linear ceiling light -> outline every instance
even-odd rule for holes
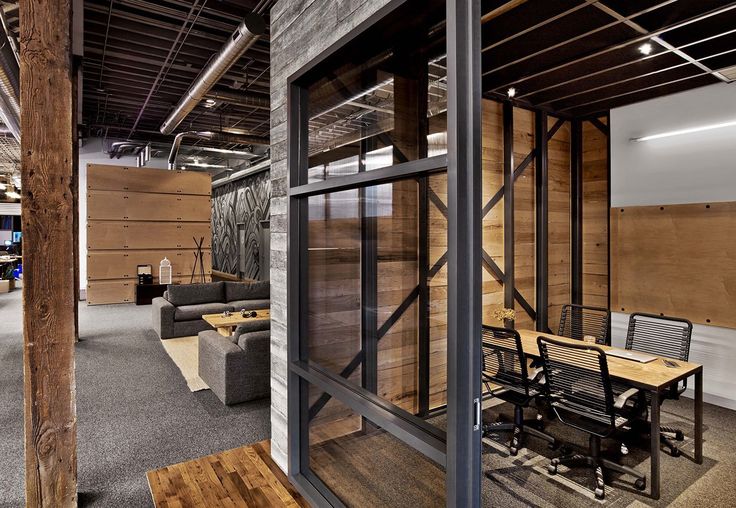
[[[631,141],[636,142],[640,142],[664,138],[675,136],[700,132],[723,128],[736,126],[736,120],[732,121],[695,127],[684,129],[670,131],[636,138],[631,138]]]

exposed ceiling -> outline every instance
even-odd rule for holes
[[[482,48],[483,89],[487,96],[506,97],[509,87],[515,87],[517,101],[569,116],[583,116],[600,113],[613,108],[659,96],[701,86],[733,80],[736,63],[736,2],[719,0],[521,0],[483,0]],[[641,52],[650,48],[648,55]]]
[[[20,145],[5,126],[0,122],[0,192],[9,190],[14,191],[14,187],[20,187]],[[14,51],[18,48],[17,42],[19,31],[19,10],[17,1],[10,1],[0,0],[0,21]],[[7,193],[0,195],[0,201],[15,201],[15,198],[9,198]]]
[[[210,60],[230,38],[247,12],[261,13],[268,26],[268,16],[273,0],[84,0],[83,122],[92,134],[111,140],[138,140],[154,142],[154,150],[167,151],[174,137],[161,135],[158,128]],[[270,128],[269,90],[269,30],[241,57],[216,85],[212,99],[201,102],[174,132],[195,130],[268,137]],[[245,155],[215,153],[210,151],[198,153],[208,164],[226,164],[230,166],[253,158]],[[185,145],[183,152],[193,153],[191,146],[205,146],[244,151],[248,144],[193,140]]]

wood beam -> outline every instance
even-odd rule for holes
[[[25,244],[24,261],[25,282],[23,291],[25,463],[26,507],[73,507],[77,505],[76,423],[74,360],[75,311],[74,266],[74,183],[74,115],[76,98],[73,93],[71,32],[72,22],[72,0],[20,0],[20,46],[22,157],[22,224]]]

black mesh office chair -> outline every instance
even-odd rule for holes
[[[682,361],[688,361],[692,332],[692,323],[686,319],[642,313],[634,313],[630,315],[625,348]],[[661,440],[669,449],[672,456],[680,456],[680,451],[675,441],[684,441],[684,433],[679,429],[664,426],[660,427],[661,435]],[[687,387],[687,379],[680,385],[673,385],[670,391],[660,395],[660,404],[666,399],[677,400]]]
[[[482,330],[482,375],[486,389],[491,395],[514,405],[514,423],[493,423],[484,425],[483,430],[484,436],[500,431],[513,431],[513,436],[509,447],[511,455],[516,455],[521,446],[526,435],[531,435],[544,440],[554,446],[555,439],[534,426],[542,425],[540,419],[524,420],[523,410],[533,399],[541,394],[541,389],[529,375],[526,357],[523,351],[520,335],[514,330],[483,325]]]
[[[596,343],[610,345],[609,331],[610,325],[610,311],[604,308],[571,304],[567,304],[562,307],[560,323],[558,331],[558,335],[568,337],[573,339],[582,340],[587,335],[595,337]]]
[[[632,388],[615,398],[608,370],[607,358],[602,349],[590,344],[572,344],[540,336],[537,340],[546,379],[547,397],[558,419],[564,424],[590,434],[588,455],[572,453],[553,459],[548,467],[550,474],[556,474],[558,465],[577,466],[588,466],[594,468],[596,485],[595,494],[600,500],[605,497],[604,469],[632,475],[636,478],[635,487],[640,490],[646,489],[646,477],[637,471],[604,458],[600,456],[601,439],[610,437],[640,411],[636,401],[641,398],[641,391]]]

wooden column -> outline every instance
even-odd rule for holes
[[[24,388],[26,505],[32,507],[71,507],[77,504],[75,381],[74,374],[75,301],[74,188],[74,114],[76,98],[73,93],[71,42],[72,9],[70,0],[20,0],[20,51],[22,158],[22,224],[24,235]]]

